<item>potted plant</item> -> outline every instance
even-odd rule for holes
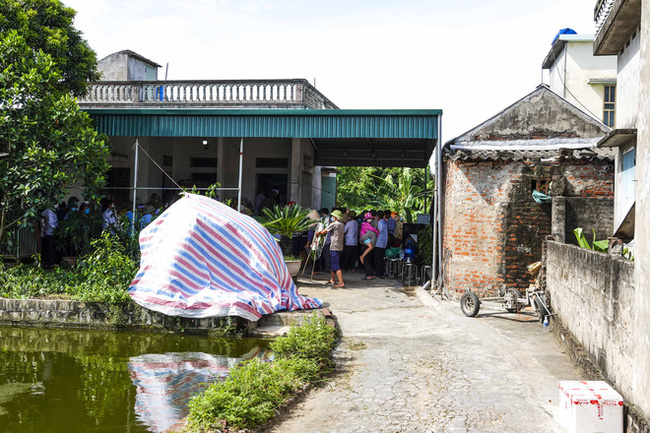
[[[317,223],[307,217],[311,210],[303,209],[298,205],[280,207],[276,205],[271,209],[266,208],[262,210],[268,219],[263,225],[271,233],[275,235],[280,235],[279,243],[289,270],[292,276],[296,276],[300,269],[301,259],[291,256],[293,239],[297,235],[310,229]]]

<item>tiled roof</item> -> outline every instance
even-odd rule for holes
[[[606,160],[613,161],[615,157],[615,152],[611,149],[603,149],[599,148],[587,149],[569,149],[547,150],[475,150],[471,151],[465,150],[450,150],[446,148],[445,157],[455,161],[459,160],[468,161],[502,160],[505,161],[531,161],[550,162],[554,160],[564,159],[589,160]]]

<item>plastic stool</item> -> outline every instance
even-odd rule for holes
[[[419,283],[422,284],[431,279],[432,267],[428,265],[426,265],[421,267],[420,278],[420,279]]]
[[[386,277],[390,277],[390,261],[393,260],[388,257],[384,257],[384,274]]]
[[[413,282],[417,283],[417,275],[418,271],[417,266],[415,263],[409,261],[404,263],[403,267],[402,276],[402,283],[406,285],[412,285]]]

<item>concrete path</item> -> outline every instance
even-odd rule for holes
[[[406,293],[395,280],[360,281],[360,274],[345,274],[347,288],[335,289],[325,285],[325,281],[300,280],[300,293],[322,299],[339,321],[344,339],[335,354],[339,372],[325,386],[315,389],[270,431],[274,433],[342,432],[500,432],[563,432],[555,419],[558,410],[558,380],[578,380],[577,373],[567,357],[562,354],[551,333],[545,333],[534,315],[491,312],[483,308],[476,318],[468,318],[461,314],[458,302],[436,300],[420,289]]]

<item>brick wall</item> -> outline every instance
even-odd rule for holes
[[[554,240],[558,242],[578,245],[577,240],[573,232],[575,228],[583,228],[586,237],[591,244],[595,230],[596,240],[603,240],[612,235],[613,231],[614,207],[614,199],[609,197],[554,197],[552,204],[552,228]]]
[[[552,234],[551,215],[551,204],[539,204],[533,201],[531,194],[537,180],[549,181],[549,195],[554,196],[571,194],[580,197],[600,196],[605,197],[613,195],[612,162],[596,160],[570,160],[559,158],[547,162],[446,160],[445,167],[443,245],[443,280],[450,292],[462,293],[469,288],[480,295],[495,294],[500,288],[510,287],[524,289],[532,282],[526,266],[541,259],[542,243],[546,236]]]

